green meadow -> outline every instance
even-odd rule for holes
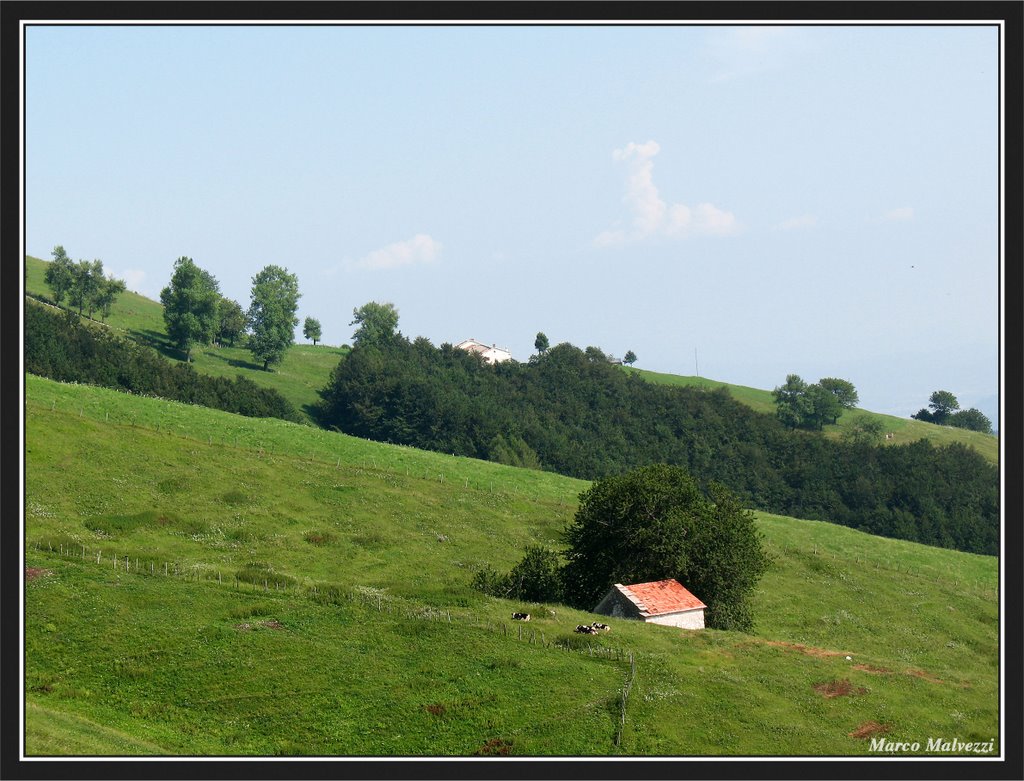
[[[288,350],[282,363],[270,371],[264,371],[244,347],[200,346],[193,350],[193,364],[197,371],[215,376],[233,377],[239,374],[256,383],[277,390],[301,412],[308,416],[311,408],[319,399],[318,391],[327,385],[331,372],[349,348],[324,345],[296,344]],[[856,415],[864,414],[882,421],[885,431],[894,434],[885,444],[903,444],[921,439],[928,439],[938,446],[957,442],[970,446],[991,462],[998,463],[999,445],[997,437],[963,429],[936,425],[858,409],[842,416],[836,425],[825,426],[825,436],[838,438]],[[110,327],[124,331],[129,336],[156,349],[171,360],[183,360],[184,356],[167,340],[160,303],[127,291],[115,303],[107,322]],[[730,384],[701,377],[666,374],[625,367],[625,371],[635,372],[648,381],[663,384],[713,388],[726,387],[734,398],[760,412],[774,415],[775,407],[770,391]],[[43,280],[47,261],[26,256],[26,292],[47,299],[51,292]]]
[[[254,420],[208,409],[31,377],[26,377],[25,632],[27,754],[37,756],[74,754],[492,756],[599,755],[857,755],[869,753],[870,735],[923,743],[935,735],[998,743],[997,559],[875,537],[831,524],[756,514],[772,563],[755,596],[756,632],[683,631],[610,618],[611,632],[592,637],[573,634],[574,627],[598,617],[558,605],[523,604],[487,597],[469,587],[474,571],[484,564],[507,570],[531,543],[557,548],[586,481],[372,442],[277,420]],[[534,616],[527,625],[510,619],[520,609]]]

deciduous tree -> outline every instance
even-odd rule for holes
[[[74,263],[67,255],[63,247],[59,245],[52,250],[53,261],[48,265],[44,275],[44,280],[53,293],[54,301],[59,307],[65,296],[69,293],[74,282]]]
[[[772,392],[776,405],[776,413],[779,420],[788,427],[795,428],[802,426],[812,412],[812,406],[807,395],[808,384],[798,375],[789,374],[784,385],[776,387]]]
[[[297,277],[280,266],[268,265],[253,278],[251,304],[248,315],[252,333],[248,344],[253,355],[263,362],[263,369],[268,370],[271,365],[281,361],[286,351],[294,342],[294,329],[298,322],[296,312],[300,296]]]
[[[303,331],[304,337],[313,341],[314,347],[317,341],[321,339],[322,332],[321,329],[321,325],[318,319],[310,317],[306,317],[304,322]]]
[[[975,408],[970,408],[966,410],[961,410],[951,415],[947,419],[947,423],[952,426],[980,432],[992,435],[993,431],[991,420],[979,410]]]
[[[101,280],[95,299],[95,303],[101,314],[103,321],[109,316],[112,306],[116,301],[117,297],[126,290],[126,283],[122,280],[108,277]]]
[[[830,393],[834,395],[841,409],[830,422],[836,423],[839,416],[843,410],[853,409],[859,401],[858,395],[854,385],[845,379],[827,377],[819,380],[818,385]]]
[[[98,260],[90,261],[81,260],[72,267],[72,284],[69,291],[69,304],[77,309],[80,317],[84,309],[87,310],[90,318],[97,305],[97,298],[104,280],[104,275],[102,261]]]
[[[933,423],[944,424],[949,416],[959,409],[959,403],[956,398],[951,392],[943,390],[937,390],[931,394],[929,406],[932,410]]]
[[[191,258],[182,256],[175,261],[170,284],[161,291],[160,299],[164,307],[163,315],[168,335],[174,345],[185,353],[186,362],[190,362],[192,349],[197,344],[210,344],[215,337],[220,326],[219,305],[221,299],[218,282],[210,273],[197,266]]]
[[[246,315],[240,304],[232,299],[222,298],[219,305],[219,318],[218,341],[222,344],[226,339],[233,348],[235,339],[244,333],[247,325]]]
[[[632,350],[628,350],[625,355],[623,359],[623,364],[631,365],[637,361],[637,356]]]
[[[354,320],[349,324],[358,326],[353,335],[353,342],[355,346],[363,346],[388,340],[395,334],[399,318],[398,309],[390,302],[380,303],[371,301],[353,310]]]
[[[549,341],[547,336],[542,332],[538,332],[536,336],[534,346],[538,353],[539,354],[544,354],[549,348]]]

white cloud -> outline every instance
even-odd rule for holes
[[[394,243],[373,251],[352,263],[350,267],[375,270],[388,269],[417,264],[430,263],[436,260],[440,254],[442,245],[427,234],[418,234],[409,240]]]
[[[709,203],[701,203],[696,208],[696,217],[694,221],[694,232],[718,236],[726,236],[735,233],[739,227],[736,218],[732,213],[720,209]]]
[[[809,214],[806,214],[788,219],[774,226],[773,230],[780,231],[788,231],[804,229],[812,227],[817,224],[817,218]]]
[[[900,221],[908,221],[913,219],[914,215],[914,209],[911,207],[901,207],[890,210],[883,215],[882,220],[887,222]]]
[[[698,234],[724,236],[737,232],[739,225],[734,215],[709,203],[702,203],[692,209],[681,203],[667,204],[661,197],[653,179],[653,158],[660,150],[660,145],[652,140],[642,144],[631,142],[621,149],[613,150],[613,160],[627,163],[626,190],[623,200],[630,212],[632,229],[628,232],[620,229],[603,231],[594,238],[593,243],[596,247],[615,246],[657,235],[679,238]]]

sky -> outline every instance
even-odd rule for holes
[[[47,260],[58,243],[74,259],[99,259],[131,289],[158,300],[178,256],[190,257],[219,280],[222,293],[248,307],[252,278],[267,264],[283,265],[300,280],[299,318],[318,318],[327,344],[351,343],[353,309],[371,300],[394,303],[404,335],[454,343],[471,337],[508,348],[519,361],[529,359],[538,330],[553,344],[596,345],[615,357],[634,351],[636,367],[770,389],[795,372],[810,383],[828,375],[854,382],[863,408],[908,417],[940,388],[986,413],[998,427],[999,355],[999,40],[995,26],[606,26],[270,26],[32,26],[26,32],[25,252]]]

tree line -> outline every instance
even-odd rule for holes
[[[199,344],[210,344],[217,340],[229,339],[233,346],[234,339],[248,331],[247,345],[256,360],[261,361],[265,370],[281,362],[287,350],[294,342],[294,327],[299,323],[296,314],[300,294],[297,277],[280,266],[271,264],[265,267],[252,279],[251,302],[248,311],[244,313],[239,303],[221,296],[217,279],[209,272],[199,267],[191,258],[183,256],[176,260],[170,282],[160,293],[167,334],[173,344],[184,353],[186,362],[190,361],[193,348]]]
[[[979,410],[975,408],[960,410],[960,404],[953,393],[943,390],[937,390],[931,394],[929,406],[920,410],[911,417],[920,421],[966,429],[988,434],[992,434],[993,430],[991,420]]]
[[[57,245],[52,252],[53,259],[45,273],[44,280],[51,290],[55,304],[60,308],[67,297],[69,307],[77,309],[79,317],[86,311],[90,320],[98,310],[104,322],[109,313],[118,296],[126,290],[125,281],[106,276],[101,260],[79,260],[76,264],[67,254],[63,246]]]
[[[335,367],[315,412],[321,425],[362,437],[593,479],[622,474],[638,466],[661,463],[683,466],[704,488],[717,481],[747,506],[796,517],[831,521],[877,534],[981,553],[998,552],[998,470],[974,451],[959,445],[935,447],[926,441],[882,448],[863,440],[831,441],[816,431],[789,427],[772,415],[760,414],[734,400],[727,391],[657,385],[615,367],[600,348],[561,344],[537,354],[525,363],[486,364],[480,357],[446,344],[436,348],[424,336],[411,340],[397,332],[397,315],[383,329],[360,327],[352,352]]]
[[[241,376],[231,379],[199,375],[191,365],[169,361],[151,349],[101,327],[86,325],[73,313],[56,311],[39,303],[28,302],[25,311],[24,371],[63,382],[78,382],[205,406],[251,417],[275,417],[300,423],[301,418],[292,405],[275,390],[262,387]]]
[[[171,343],[183,353],[186,363],[191,362],[192,352],[197,345],[228,344],[233,347],[237,338],[246,337],[246,345],[265,370],[281,362],[287,350],[294,342],[294,329],[298,322],[296,315],[300,295],[297,277],[278,265],[267,265],[252,280],[251,299],[249,309],[244,311],[240,303],[221,295],[219,282],[210,272],[197,265],[191,257],[182,256],[175,261],[169,283],[160,293],[166,332]],[[100,260],[72,262],[61,245],[53,249],[53,259],[43,277],[59,307],[67,296],[70,306],[77,307],[80,317],[85,309],[91,318],[94,311],[99,309],[105,321],[118,295],[126,289],[124,281],[105,277]],[[306,317],[303,330],[304,336],[315,343],[321,339],[321,325],[316,318]]]

